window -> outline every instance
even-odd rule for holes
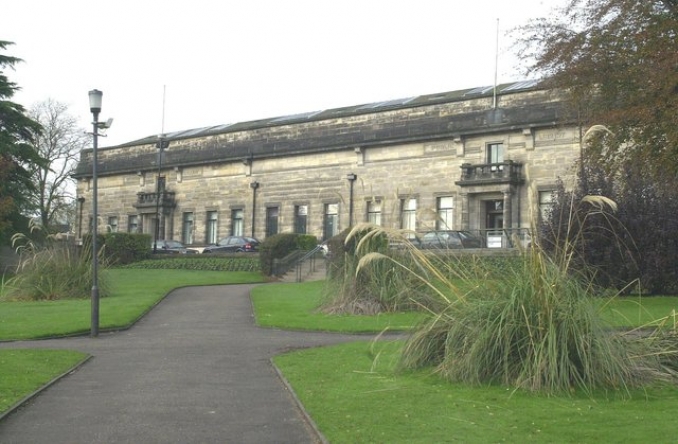
[[[279,211],[279,207],[266,207],[266,237],[274,235],[278,233],[278,225]]]
[[[184,212],[182,219],[182,242],[187,245],[193,244],[193,227],[194,221],[192,212]]]
[[[108,219],[108,224],[107,228],[109,232],[113,233],[118,232],[118,217],[116,216],[110,216]]]
[[[414,232],[416,229],[416,212],[417,202],[415,198],[401,199],[401,228],[407,230]]]
[[[487,145],[487,157],[488,163],[501,163],[504,161],[503,150],[503,143],[492,143]]]
[[[375,225],[381,225],[381,220],[382,204],[380,200],[367,201],[367,221]]]
[[[335,203],[336,204],[325,204],[324,210],[323,233],[323,239],[328,239],[338,234],[338,215],[339,205]]]
[[[139,232],[138,219],[138,215],[129,215],[128,218],[128,233],[137,233]]]
[[[244,236],[244,210],[240,209],[233,209],[231,212],[231,236]]]
[[[166,184],[166,180],[164,176],[161,176],[157,178],[158,182],[157,184],[159,193],[163,193],[165,192]]]
[[[539,191],[539,210],[540,216],[542,221],[548,221],[549,217],[554,204],[553,199],[553,191]]]
[[[504,151],[502,143],[492,143],[487,145],[487,164],[498,164],[504,162]],[[494,165],[490,167],[492,172],[504,170],[502,165]]]
[[[308,206],[306,205],[297,205],[295,207],[294,232],[298,234],[306,234],[307,230],[307,226]]]
[[[216,244],[217,240],[218,230],[217,232],[218,224],[218,215],[217,211],[208,211],[206,219],[206,244]]]
[[[437,211],[436,230],[449,230],[453,229],[454,223],[453,213],[454,207],[454,198],[451,196],[447,196],[443,197],[437,197]]]

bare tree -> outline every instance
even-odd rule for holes
[[[30,116],[43,126],[43,131],[34,137],[35,148],[46,161],[44,165],[31,165],[31,171],[36,190],[31,197],[32,209],[39,217],[44,227],[66,222],[64,216],[68,212],[74,198],[74,182],[71,176],[81,150],[89,145],[89,137],[83,128],[78,127],[76,119],[68,113],[68,106],[51,99],[35,104],[29,111]]]

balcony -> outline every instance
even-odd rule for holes
[[[473,164],[465,163],[461,165],[462,172],[461,179],[455,183],[460,186],[488,185],[495,184],[503,184],[522,185],[525,181],[522,171],[523,164],[513,161],[505,161],[507,162],[484,164]]]
[[[160,199],[158,202],[158,193],[137,193],[137,201],[134,206],[139,210],[146,209],[152,209],[154,212],[157,205],[160,209],[168,209],[176,207],[175,192],[167,191],[159,193]]]

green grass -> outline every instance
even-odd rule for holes
[[[631,296],[625,296],[613,299],[608,305],[603,308],[603,317],[610,322],[613,326],[622,327],[635,327],[656,324],[656,321],[668,316],[671,317],[667,325],[673,327],[674,323],[673,317],[671,316],[674,311],[678,311],[678,297],[658,296],[640,298]]]
[[[327,315],[317,312],[317,308],[322,302],[324,281],[317,281],[295,284],[272,284],[256,287],[251,294],[257,323],[262,326],[298,330],[312,330],[346,332],[377,332],[387,328],[394,330],[407,330],[423,318],[424,314],[411,312],[389,313],[373,316]],[[673,309],[678,311],[678,297],[619,297],[609,301],[600,301],[605,304],[602,312],[605,319],[615,326],[632,328],[641,326],[671,314]]]
[[[344,345],[304,350],[279,356],[273,359],[293,387],[295,392],[330,443],[440,443],[445,442],[488,443],[497,442],[618,443],[673,442],[678,433],[674,412],[678,404],[678,388],[657,386],[641,391],[632,391],[632,399],[624,399],[616,393],[596,393],[592,397],[576,396],[547,397],[520,391],[514,392],[498,386],[475,387],[448,383],[422,372],[399,374],[394,371],[401,343],[386,342],[373,345],[366,342],[357,342]]]
[[[128,327],[158,302],[172,289],[185,286],[261,282],[261,274],[251,272],[224,272],[181,270],[116,269],[103,270],[111,286],[112,296],[100,299],[100,329],[115,329]],[[90,329],[91,307],[89,298],[53,301],[27,302],[0,302],[0,340],[40,338],[88,333]]]
[[[309,282],[294,284],[272,284],[256,287],[252,292],[252,300],[255,314],[258,325],[265,327],[274,327],[297,330],[310,330],[338,332],[379,332],[387,329],[393,331],[408,330],[422,318],[423,314],[410,312],[386,313],[374,316],[334,315],[329,315],[317,312],[317,308],[323,300],[322,295],[324,281]]]
[[[38,389],[84,360],[88,356],[81,352],[61,350],[40,350],[36,349],[26,350],[7,350],[0,350],[0,414],[7,410],[24,397]]]

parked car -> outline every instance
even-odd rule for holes
[[[157,240],[156,242],[157,248],[154,248],[154,244],[151,240],[151,251],[159,253],[180,254],[195,254],[199,252],[193,249],[187,248],[179,241],[171,240]]]
[[[203,249],[203,253],[222,252],[254,252],[258,249],[259,241],[255,238],[243,236],[228,236],[218,241],[216,245],[207,246]]]
[[[425,233],[421,238],[419,244],[420,248],[425,249],[453,249],[476,248],[481,248],[483,244],[482,238],[478,237],[467,231],[460,231],[446,230],[444,231],[433,231]]]

